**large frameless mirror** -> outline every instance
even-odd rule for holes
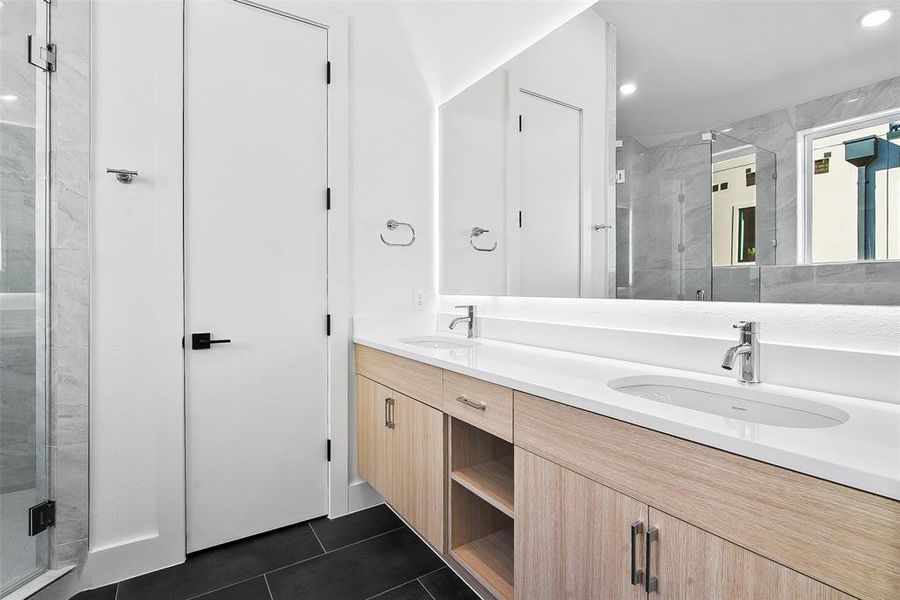
[[[700,2],[615,0],[599,2],[440,106],[440,289],[445,294],[768,302],[900,304],[900,18],[867,28],[859,2]],[[900,13],[900,1],[883,7]]]

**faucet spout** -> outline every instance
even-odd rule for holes
[[[729,348],[726,352],[721,365],[723,369],[731,371],[734,367],[736,362],[740,362],[738,381],[745,384],[756,384],[760,382],[759,374],[760,358],[760,347],[758,337],[759,323],[751,321],[743,321],[733,326],[740,331],[739,344]]]
[[[449,324],[449,329],[452,330],[460,323],[467,323],[468,326],[467,331],[467,338],[471,339],[475,337],[475,305],[462,305],[455,308],[465,308],[467,311],[467,316],[454,318]]]
[[[727,350],[721,365],[723,369],[732,370],[735,362],[738,357],[751,354],[753,350],[751,344],[747,343],[742,343]]]

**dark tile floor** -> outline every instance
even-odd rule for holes
[[[326,600],[368,600],[477,600],[477,596],[386,506],[382,505],[333,520],[322,518],[189,555],[185,563],[97,589],[79,593],[73,600]]]

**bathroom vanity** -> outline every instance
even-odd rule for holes
[[[642,374],[663,382],[674,370],[490,341],[395,340],[385,336],[357,336],[355,349],[358,396],[358,460],[359,472],[415,530],[482,591],[504,599],[700,599],[749,598],[794,600],[859,598],[885,600],[900,597],[900,517],[895,458],[872,467],[865,452],[895,448],[896,441],[863,436],[855,445],[849,440],[876,421],[896,417],[854,401],[821,403],[820,421],[785,427],[727,418],[628,395],[608,382]]]

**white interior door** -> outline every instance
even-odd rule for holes
[[[188,0],[186,4],[185,67],[185,188],[187,545],[190,552],[327,513],[326,411],[327,218],[325,196],[327,181],[327,31],[298,20],[228,0]],[[192,333],[210,333],[212,338],[231,340],[206,349],[192,350]]]
[[[519,190],[521,216],[518,229],[518,288],[516,296],[580,297],[581,266],[582,111],[569,105],[523,91],[518,91],[522,122],[519,140],[521,182]]]

